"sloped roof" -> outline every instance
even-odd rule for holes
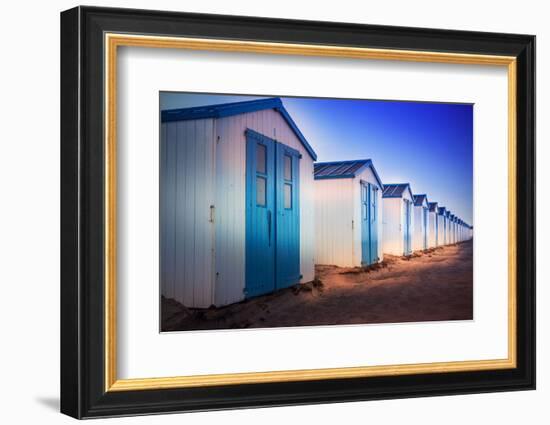
[[[413,195],[409,183],[402,183],[400,184],[388,184],[384,185],[383,198],[401,198],[406,189],[409,191],[411,199],[413,199]]]
[[[178,109],[165,110],[161,111],[161,122],[168,122],[212,118],[218,118],[269,109],[273,109],[280,113],[286,122],[293,131],[313,160],[317,160],[317,155],[286,110],[280,98],[268,98],[249,101],[237,102]]]
[[[438,210],[438,214],[441,215],[446,215],[446,207],[439,207]]]
[[[428,202],[426,194],[414,194],[413,197],[414,205],[417,206],[422,206],[424,202],[424,201]]]
[[[384,186],[371,160],[369,159],[362,159],[358,160],[339,161],[327,162],[319,162],[314,164],[314,178],[317,180],[323,179],[346,178],[353,178],[362,172],[365,168],[370,167],[381,188],[385,187]]]
[[[436,202],[430,202],[428,203],[429,211],[432,212],[437,212],[438,208],[438,203]]]

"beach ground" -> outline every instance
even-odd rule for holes
[[[171,299],[162,298],[162,331],[307,326],[461,320],[473,319],[473,241],[462,242],[413,254],[409,257],[384,256],[384,262],[369,268],[344,268],[333,266],[316,266],[316,280],[311,282],[220,308],[200,309],[189,309]]]

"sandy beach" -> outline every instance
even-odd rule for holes
[[[406,257],[384,256],[384,262],[369,268],[344,268],[333,266],[317,266],[315,281],[224,307],[198,310],[186,308],[172,299],[162,299],[162,331],[253,328],[328,325],[462,320],[473,319],[473,241],[432,249]]]

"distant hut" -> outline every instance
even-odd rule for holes
[[[345,267],[355,267],[371,265],[382,260],[381,242],[382,238],[382,211],[381,206],[383,186],[371,159],[318,163],[314,163],[315,231],[315,263]]]
[[[441,246],[446,245],[446,241],[447,237],[446,233],[446,208],[444,207],[438,207],[438,246]]]
[[[401,184],[392,184],[384,185],[383,200],[383,252],[388,254],[397,255],[410,255],[412,252],[412,239],[414,226],[413,207],[413,195],[409,183],[403,183]]]
[[[429,227],[428,224],[428,199],[426,194],[417,194],[413,196],[413,206],[414,204],[413,213],[414,217],[413,219],[414,223],[413,242],[413,251],[424,250],[428,248]]]
[[[428,247],[433,248],[438,246],[438,235],[439,231],[438,226],[438,202],[429,202],[428,205]]]
[[[451,236],[451,243],[456,243],[457,241],[457,225],[456,227],[457,221],[457,217],[453,214],[451,214],[451,231],[452,229]]]
[[[452,235],[451,216],[451,211],[447,209],[446,214],[446,245],[448,245],[452,243]]]

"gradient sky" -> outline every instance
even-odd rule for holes
[[[281,96],[284,105],[316,153],[319,162],[370,158],[384,184],[395,183],[410,183],[414,194],[426,193],[430,202],[436,201],[469,224],[473,224],[473,105],[437,103],[285,97]],[[263,98],[259,96],[219,95],[163,92],[160,96],[160,110],[233,102]]]

